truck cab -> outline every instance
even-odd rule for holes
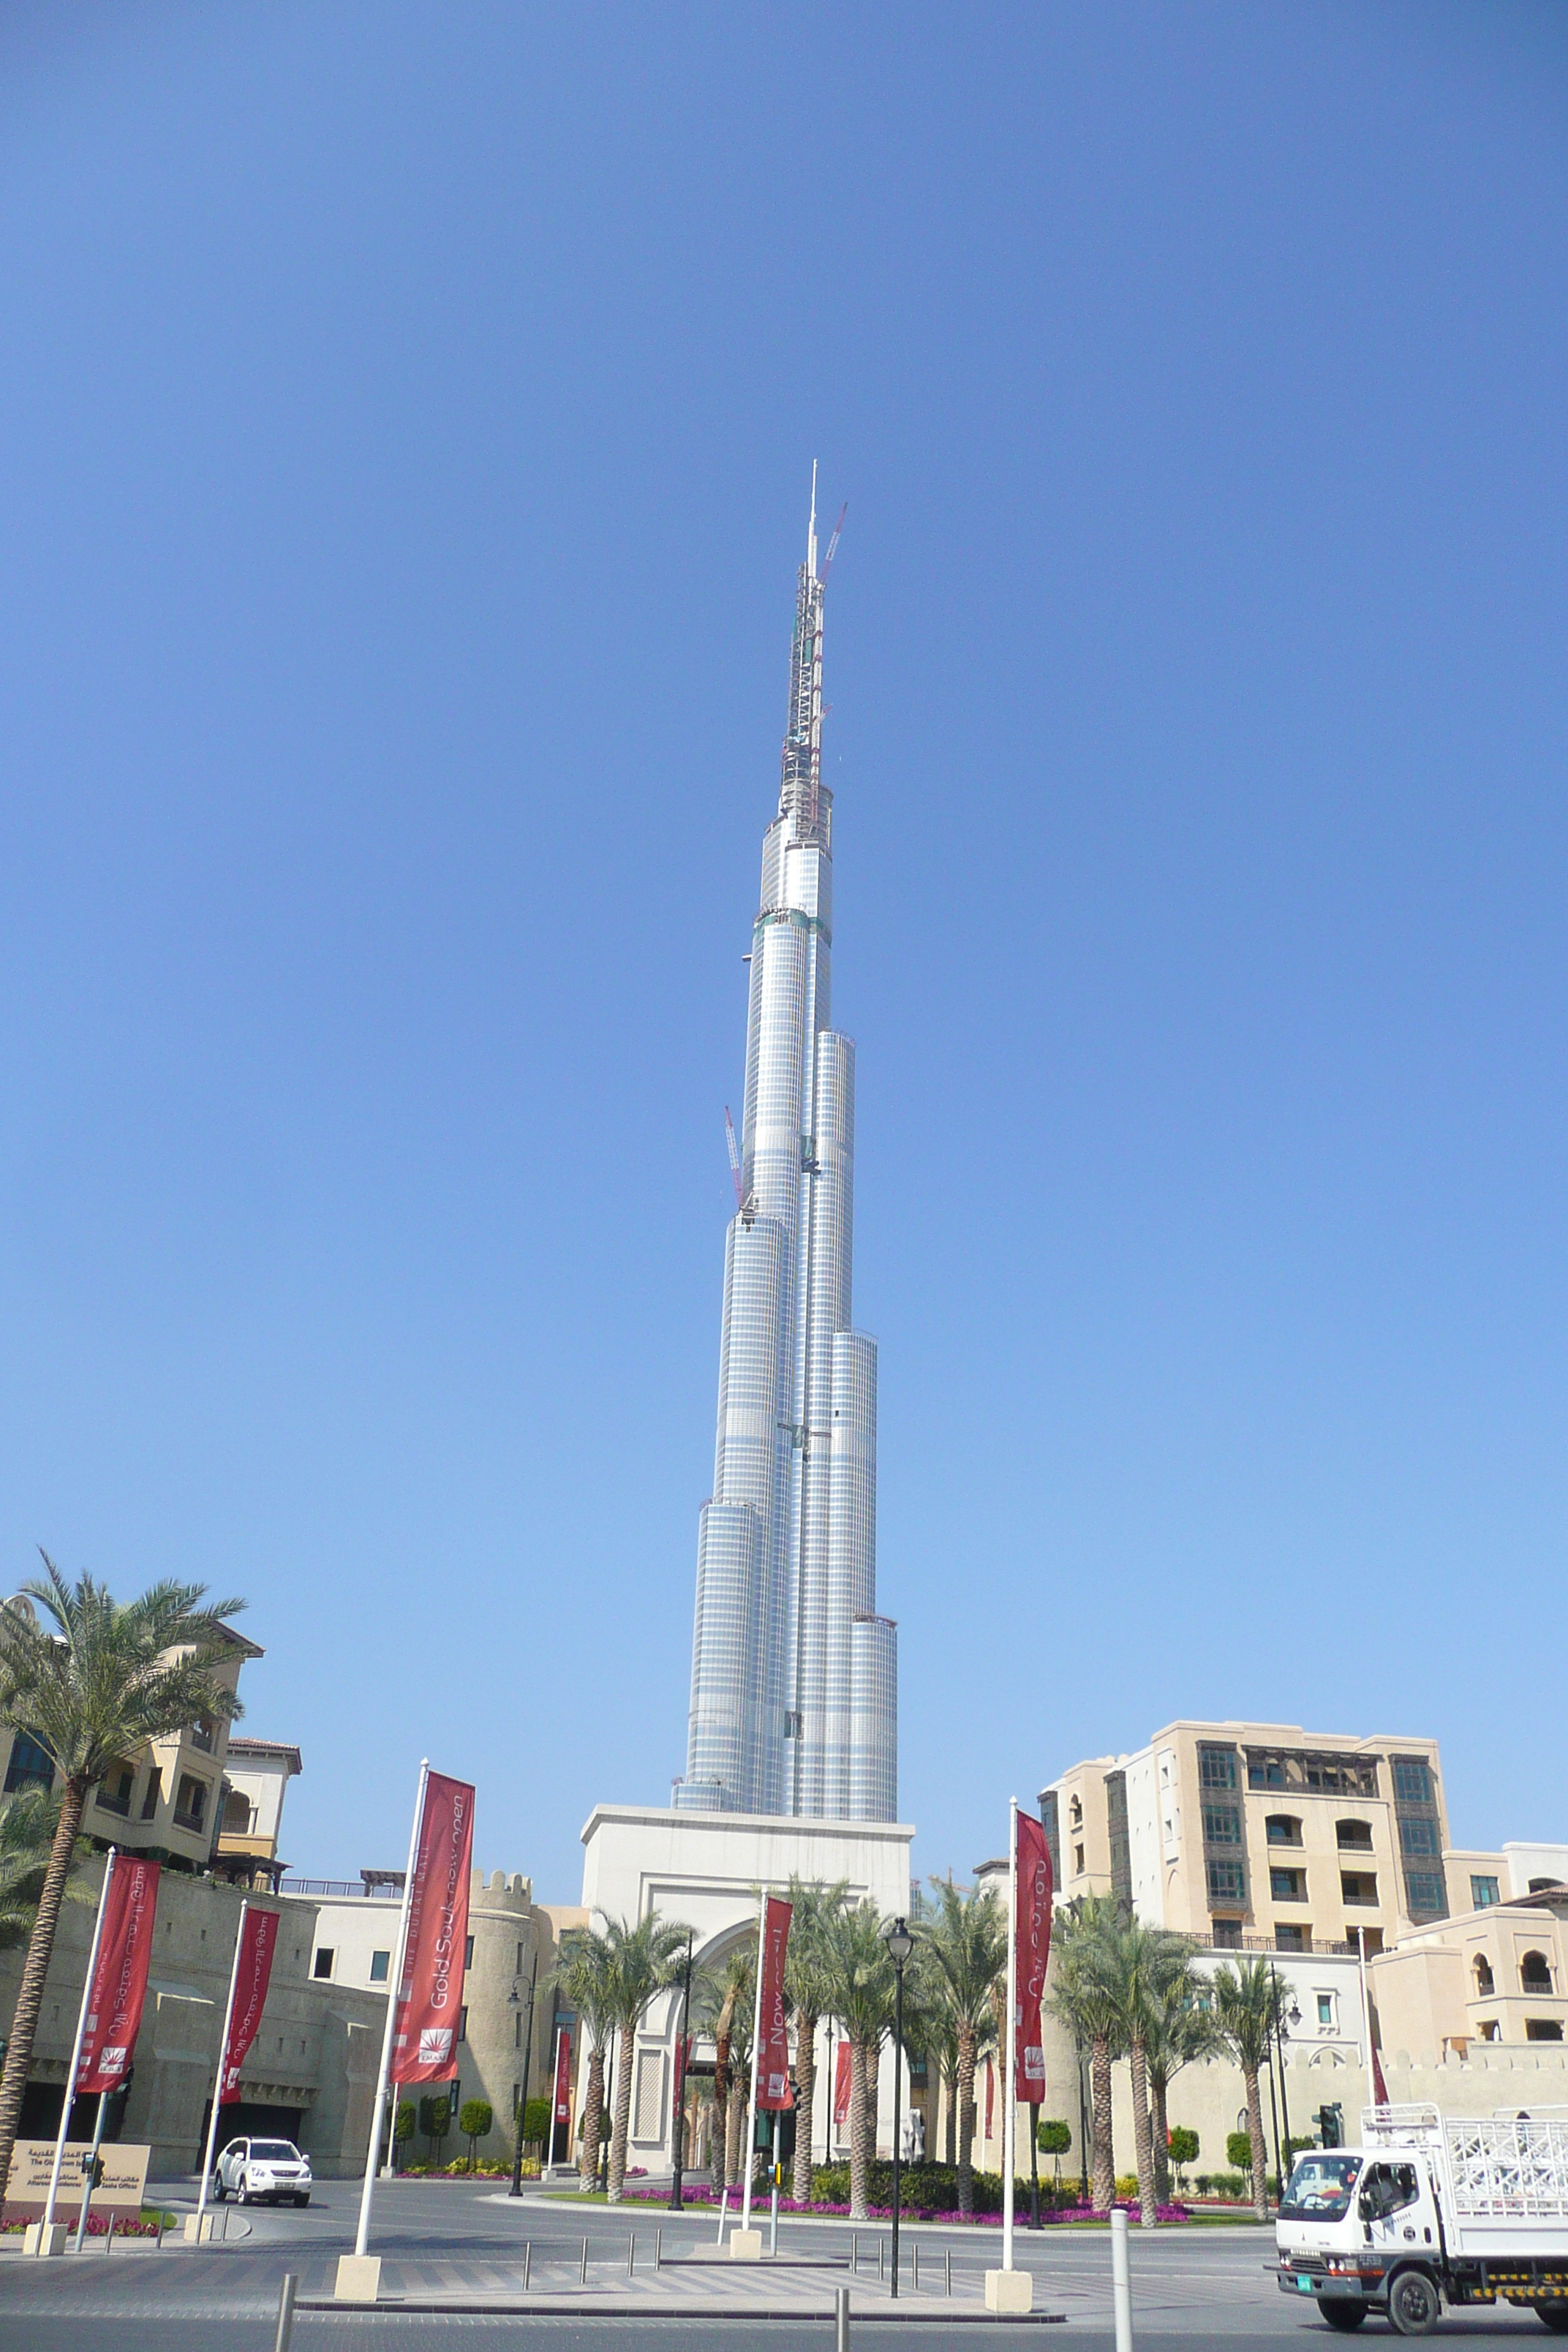
[[[1385,2312],[1397,2333],[1428,2333],[1438,2318],[1444,2259],[1442,2226],[1434,2177],[1426,2152],[1417,2147],[1379,2147],[1361,2149],[1312,2150],[1299,2157],[1279,2210],[1277,2238],[1279,2285],[1286,2294],[1314,2297],[1327,2325],[1344,2333],[1362,2326],[1370,2309]]]

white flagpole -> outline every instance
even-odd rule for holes
[[[1362,2012],[1362,2036],[1366,2104],[1370,2106],[1376,2105],[1372,2060],[1372,2032],[1366,1976],[1365,1931],[1363,1926],[1358,1925],[1359,1973]]]
[[[548,2133],[541,2170],[542,2180],[553,2165],[557,2115],[562,2029],[558,2023],[555,2033],[549,2095],[549,2119]]]
[[[199,2245],[201,2219],[205,2210],[213,2165],[225,2068],[237,1982],[237,1971],[249,1902],[242,1901],[227,1997],[221,2034],[214,2092],[198,2202],[196,2240]]]
[[[1016,2112],[1016,2055],[1017,2000],[1016,1977],[1017,1860],[1017,1804],[1016,1797],[1010,1801],[1008,1877],[1008,1931],[1006,2011],[1006,2043],[1005,2060],[1005,2110],[1004,2130],[1004,2271],[1014,2269],[1013,2256]]]
[[[756,1985],[747,2142],[743,2156],[742,2230],[749,2230],[752,2193],[760,2043],[767,1889],[764,1885],[760,1897],[756,1967]]]
[[[60,2120],[47,2193],[40,2227],[39,2250],[43,2252],[52,2222],[70,2116],[76,2094],[76,2084],[110,1888],[117,1862],[117,1848],[109,1847],[100,1901],[89,1957],[79,2017],[67,2075]]]
[[[393,1968],[389,1980],[386,2013],[375,2094],[371,2109],[365,2169],[363,2182],[354,2252],[361,2258],[366,2253],[378,2147],[382,2104],[387,2086],[396,2012],[401,1997],[410,1902],[419,1843],[429,1769],[427,1759],[422,1760]]]

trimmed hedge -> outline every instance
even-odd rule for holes
[[[907,2163],[900,2167],[900,2203],[910,2216],[922,2211],[942,2213],[956,2211],[959,2205],[957,2168],[929,2161],[918,2164]],[[847,2163],[812,2168],[812,2203],[847,2206],[850,2200],[850,2168]],[[973,2174],[973,2209],[977,2213],[1000,2214],[1003,2203],[1002,2175],[976,2170]],[[892,2195],[891,2160],[878,2159],[868,2166],[868,2202],[872,2206],[890,2206]],[[1041,2209],[1078,2207],[1078,2183],[1058,2185],[1043,2178],[1038,2183]],[[1029,2210],[1030,2185],[1026,2176],[1017,2176],[1015,2189],[1016,2210],[1026,2214]]]

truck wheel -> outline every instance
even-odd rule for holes
[[[1426,2336],[1436,2330],[1440,2315],[1440,2300],[1435,2283],[1423,2270],[1408,2269],[1396,2273],[1388,2290],[1388,2316],[1394,2332],[1405,2336]]]
[[[1354,2303],[1343,2298],[1319,2298],[1318,2306],[1320,2313],[1329,2327],[1336,2332],[1352,2332],[1363,2325],[1367,2316],[1367,2306],[1362,2303]]]
[[[1538,2319],[1551,2332],[1568,2336],[1568,2305],[1534,2305]]]

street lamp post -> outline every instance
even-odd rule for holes
[[[1271,1960],[1270,1974],[1273,1987],[1275,2039],[1279,2055],[1278,2075],[1284,2138],[1282,2168],[1288,2168],[1290,2155],[1290,2137],[1287,2091],[1285,2078],[1285,2042],[1288,2037],[1282,1991]],[[1289,2021],[1292,2028],[1300,2022],[1301,2011],[1292,1997]],[[1280,2195],[1284,2193],[1285,2169],[1281,2168],[1279,2177]]]
[[[900,1915],[880,1931],[894,1966],[896,1977],[894,2077],[892,2238],[891,2296],[897,2300],[900,2289],[900,2221],[901,2179],[901,2130],[902,2010],[904,1969],[914,1946],[905,1917]]]
[[[523,2067],[518,2116],[512,2180],[509,2191],[510,2197],[521,2197],[522,2152],[531,2059],[531,2045],[538,1968],[538,1945],[535,1939],[532,1957]],[[521,1999],[515,1979],[508,2005],[519,2002]],[[552,2120],[553,2120],[553,2102],[552,2098]]]
[[[679,2211],[683,2210],[684,2137],[685,2130],[685,2053],[689,2030],[693,1948],[693,1933],[689,1930],[683,1980],[683,1997],[675,2062],[677,2101],[674,2119],[673,2177],[669,2210]]]

